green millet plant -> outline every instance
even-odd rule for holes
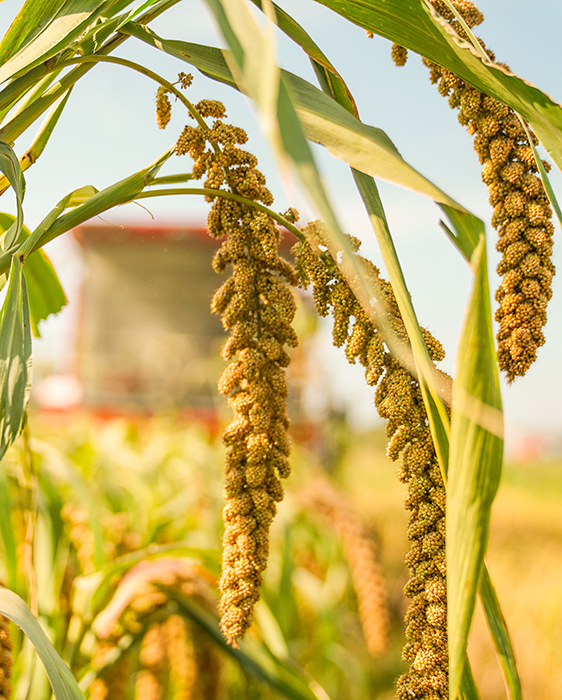
[[[398,680],[398,695],[401,700],[418,697],[446,700],[448,696],[448,673],[445,544],[445,491],[418,382],[385,347],[380,331],[367,316],[335,264],[326,254],[321,222],[313,222],[303,229],[308,241],[297,243],[293,249],[298,274],[304,287],[311,285],[318,312],[325,317],[329,312],[334,316],[333,341],[337,347],[345,346],[346,356],[351,363],[358,361],[364,366],[367,384],[376,386],[375,404],[381,417],[387,420],[387,455],[394,461],[402,455],[403,461],[398,473],[399,479],[408,485],[407,509],[411,511],[408,534],[411,545],[406,560],[411,575],[404,592],[411,602],[406,618],[406,644],[403,654],[411,669]],[[387,322],[399,337],[407,338],[398,307],[392,289],[372,263],[362,260],[386,298],[388,311]],[[444,358],[443,346],[424,329],[424,336],[432,361],[437,362]],[[359,241],[349,238],[356,252],[359,248]]]
[[[279,480],[288,476],[290,469],[288,459],[290,449],[287,433],[289,422],[286,411],[287,385],[284,372],[291,359],[284,348],[297,346],[297,337],[291,325],[297,307],[290,286],[297,282],[293,269],[278,253],[280,233],[271,217],[249,206],[208,194],[207,198],[212,204],[207,226],[211,236],[224,240],[213,261],[214,270],[219,273],[232,265],[232,276],[216,291],[211,304],[212,311],[221,315],[223,326],[231,334],[222,351],[223,358],[230,362],[219,381],[219,391],[227,397],[236,419],[225,429],[224,440],[227,450],[224,493],[227,502],[224,511],[223,564],[220,582],[221,627],[226,638],[234,645],[251,624],[254,606],[258,600],[269,549],[269,529],[284,491]],[[217,190],[222,187],[249,200],[271,206],[273,198],[252,154],[240,148],[248,139],[244,129],[224,123],[225,107],[219,101],[203,100],[195,106],[202,118],[215,118],[211,128],[186,126],[176,145],[177,155],[188,154],[194,161],[193,174],[197,179],[206,175],[205,188]]]
[[[494,209],[492,224],[500,236],[495,248],[503,254],[496,271],[503,279],[495,295],[499,306],[494,316],[499,323],[497,336],[499,365],[511,383],[517,376],[523,376],[536,359],[537,349],[545,343],[543,328],[547,321],[547,305],[552,295],[551,286],[555,268],[551,260],[554,228],[549,200],[540,178],[526,127],[511,108],[471,86],[450,71],[423,57],[422,62],[429,68],[431,82],[437,84],[440,94],[449,98],[450,107],[458,110],[458,120],[474,138],[474,147],[482,165],[482,180],[488,186],[491,204]],[[457,0],[452,3],[469,28],[479,25],[485,17],[469,0]],[[454,13],[441,0],[431,2],[440,15],[450,23],[461,38],[468,38],[465,30]],[[397,65],[404,66],[406,54],[403,48],[395,44],[392,48],[392,56]],[[489,59],[495,60],[494,53],[479,40]],[[536,137],[530,134],[534,145],[538,144]],[[550,171],[550,164],[543,162],[545,168]]]

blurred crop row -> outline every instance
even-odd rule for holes
[[[272,532],[271,557],[254,627],[239,650],[226,646],[217,627],[216,580],[220,565],[223,447],[214,429],[170,417],[130,420],[122,418],[104,421],[86,415],[70,418],[31,417],[31,428],[5,458],[0,476],[0,498],[1,520],[1,578],[27,602],[84,691],[94,700],[211,700],[215,698],[388,699],[394,696],[393,683],[404,667],[400,655],[405,604],[401,593],[406,575],[403,563],[407,514],[402,510],[403,490],[384,454],[384,438],[377,434],[353,437],[343,425],[339,448],[331,453],[329,475],[303,443],[294,448],[293,471]],[[562,474],[556,464],[507,469],[506,482],[497,502],[489,561],[510,626],[528,698],[554,697],[562,681],[556,632],[562,622],[562,525],[554,515],[562,497]],[[49,683],[31,645],[14,626],[14,699],[49,699]],[[477,619],[469,648],[484,700],[505,698],[502,681],[482,622]]]

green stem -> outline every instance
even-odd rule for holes
[[[79,65],[60,79],[57,83],[22,112],[9,121],[5,126],[0,129],[0,140],[10,143],[14,142],[31,124],[84,75],[90,70],[94,65]],[[7,99],[7,104],[17,101],[17,95],[12,87],[21,80],[26,91],[43,76],[57,69],[58,65],[55,59],[50,59],[28,73],[33,73],[33,82],[26,74],[10,83],[0,94],[0,104],[3,104],[3,98],[6,91],[11,95]],[[178,0],[168,0],[170,1],[151,9],[138,19],[139,23],[146,24],[180,1]],[[130,35],[122,33],[115,36],[109,40],[101,47],[97,56],[107,54],[119,47]]]
[[[204,188],[171,188],[162,190],[145,191],[136,196],[134,200],[145,198],[169,195],[186,195],[190,194],[212,196],[217,196],[232,200],[253,208],[266,214],[283,226],[297,237],[300,241],[306,241],[306,237],[300,230],[281,215],[255,201],[229,191],[216,189]]]
[[[209,130],[209,128],[192,103],[186,98],[184,94],[171,83],[158,74],[142,65],[126,59],[114,56],[100,55],[90,55],[66,60],[56,66],[56,69],[72,65],[80,65],[86,63],[110,63],[129,68],[153,80],[158,83],[177,97],[182,103],[197,122],[202,129]]]

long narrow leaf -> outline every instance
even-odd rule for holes
[[[63,76],[48,90],[25,109],[7,122],[0,130],[0,139],[9,142],[13,142],[88,72],[97,64],[85,63],[78,66]],[[46,62],[29,71],[24,75],[10,82],[0,93],[0,110],[8,104],[13,104],[18,98],[18,94],[23,94],[33,86],[37,80],[54,68]],[[161,0],[139,18],[139,22],[148,23],[181,0]],[[119,47],[129,37],[126,33],[119,32],[110,37],[97,53],[104,54],[110,53]]]
[[[307,32],[292,17],[276,4],[271,2],[275,15],[276,22],[279,28],[305,51],[309,57],[320,81],[325,83],[329,89],[329,93],[337,97],[338,103],[346,106],[353,115],[358,116],[355,102],[351,93],[340,74],[326,56],[315,43]],[[262,0],[252,0],[261,10],[264,4]]]
[[[436,380],[434,369],[425,344],[401,267],[375,182],[371,177],[357,171],[353,171],[355,181],[366,208],[382,254],[383,259],[412,347],[415,365],[417,369],[423,396],[430,422],[433,438],[443,475],[447,473],[449,445],[449,420],[443,400],[443,393]]]
[[[153,180],[164,163],[171,155],[174,149],[169,149],[157,161],[149,166],[100,191],[90,186],[85,187],[75,191],[63,199],[47,216],[23,244],[17,248],[18,255],[26,257],[50,241],[83,222],[116,206],[130,202]],[[9,251],[0,256],[0,275],[7,267],[7,258],[10,253],[16,251]],[[75,207],[65,214],[61,213],[69,206]]]
[[[463,674],[461,684],[461,696],[462,700],[480,700],[480,697],[476,683],[469,665],[468,660],[466,660],[463,670]]]
[[[3,174],[13,189],[16,197],[17,210],[17,214],[15,222],[6,233],[3,243],[3,249],[9,248],[19,236],[23,225],[23,210],[22,205],[25,192],[25,181],[20,164],[14,151],[7,143],[0,141],[0,170]]]
[[[8,32],[0,44],[0,55],[5,59],[1,60],[0,75],[0,83],[13,77],[24,70],[28,70],[45,61],[71,45],[74,40],[100,15],[108,4],[106,0],[67,0],[62,5],[51,0],[27,0]]]
[[[37,246],[38,242],[44,234],[54,223],[61,214],[67,209],[79,206],[98,193],[99,191],[92,186],[86,186],[73,191],[65,196],[49,213],[39,225],[24,241],[18,250],[18,255],[28,256]]]
[[[329,700],[328,694],[316,683],[306,678],[292,664],[269,653],[257,642],[250,640],[242,640],[238,649],[226,643],[218,624],[218,619],[179,591],[168,587],[162,587],[170,598],[176,600],[178,604],[178,612],[196,623],[205,630],[218,645],[250,673],[269,685],[273,689],[289,700]]]
[[[25,423],[31,385],[31,333],[26,285],[20,260],[14,256],[12,260],[8,290],[0,315],[0,460],[21,431]]]
[[[42,662],[57,700],[84,700],[84,697],[68,667],[60,657],[42,629],[39,623],[21,598],[11,591],[0,586],[0,614],[6,616],[22,629],[35,648]]]
[[[477,589],[487,544],[491,506],[497,490],[501,474],[503,443],[503,418],[491,319],[485,239],[482,235],[474,260],[476,272],[474,285],[459,347],[457,377],[453,391],[453,401],[446,513],[447,525],[446,551],[450,680],[450,699],[454,700],[459,693],[468,635],[473,613]]]
[[[392,4],[385,0],[315,0],[369,31],[387,38],[426,57],[450,70],[475,87],[507,104],[526,119],[557,165],[562,169],[562,108],[542,91],[511,73],[505,68],[484,60],[470,42],[460,40],[448,23],[439,18],[433,6],[423,0],[413,2],[409,0],[393,0]]]
[[[513,649],[503,614],[489,573],[484,563],[479,583],[479,593],[489,627],[503,672],[510,700],[522,700],[522,691]]]
[[[38,250],[27,258],[23,269],[26,280],[29,303],[30,321],[33,333],[36,337],[40,337],[38,325],[40,321],[46,319],[49,315],[58,313],[67,302],[66,297],[54,268],[46,255],[42,250]],[[0,231],[9,229],[14,221],[14,216],[0,212]],[[31,234],[24,225],[20,234],[19,243],[24,240]]]
[[[35,163],[44,151],[66,105],[71,93],[70,89],[59,101],[54,107],[39,130],[33,142],[19,161],[20,166],[22,173]],[[4,176],[0,176],[0,195],[4,192],[9,185],[8,179]]]

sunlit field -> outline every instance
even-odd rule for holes
[[[406,668],[402,661],[405,569],[407,515],[403,509],[404,487],[395,478],[396,465],[386,459],[384,433],[353,434],[341,425],[337,444],[327,445],[319,433],[303,442],[297,429],[292,472],[271,536],[271,561],[253,629],[238,651],[226,645],[218,629],[216,581],[220,566],[223,449],[216,427],[172,417],[103,420],[85,413],[74,416],[59,414],[31,415],[29,440],[20,440],[5,456],[6,476],[0,484],[3,513],[11,509],[12,521],[2,523],[2,579],[29,601],[44,629],[90,698],[160,698],[325,698],[393,698],[395,678]],[[537,700],[556,696],[561,680],[557,631],[562,623],[562,527],[558,515],[562,499],[562,471],[559,462],[508,464],[494,509],[492,535],[487,559],[507,617],[526,697]],[[482,616],[477,615],[468,648],[483,700],[500,700],[506,694]],[[46,675],[19,631],[14,626],[15,652],[14,683],[16,699],[28,691],[37,700],[51,697]]]

